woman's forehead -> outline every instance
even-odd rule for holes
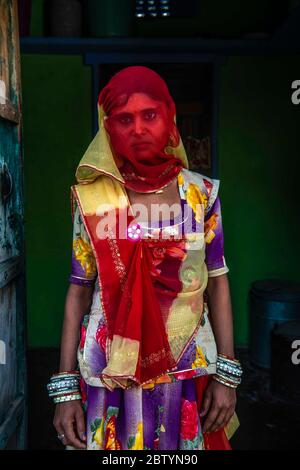
[[[165,107],[165,104],[159,101],[152,98],[148,95],[144,93],[138,92],[140,93],[134,93],[130,95],[128,100],[126,104],[121,106],[114,107],[111,112],[111,115],[127,112],[130,113],[141,111],[145,109],[154,108],[161,109]]]

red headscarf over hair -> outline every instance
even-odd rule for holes
[[[175,123],[176,107],[165,82],[155,71],[143,66],[132,66],[123,69],[114,75],[106,86],[102,89],[98,99],[98,105],[103,107],[104,111],[108,117],[115,107],[122,106],[126,104],[131,94],[136,93],[143,93],[155,100],[164,103],[166,107],[168,118],[168,129],[170,137],[170,145],[175,148],[180,142],[179,133]],[[183,161],[179,158],[162,150],[154,157],[147,162],[138,161],[133,154],[129,155],[122,154],[121,157],[124,162],[120,169],[125,182],[126,187],[142,192],[151,192],[168,185],[179,173],[183,165]]]

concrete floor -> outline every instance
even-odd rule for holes
[[[283,402],[271,395],[269,391],[269,373],[252,366],[249,361],[249,356],[247,350],[237,350],[236,355],[241,360],[244,370],[243,381],[238,390],[238,401],[236,411],[240,421],[240,427],[232,438],[231,443],[234,450],[286,450],[297,449],[299,445],[300,421],[300,404],[296,404]],[[59,359],[59,353],[58,349],[45,348],[41,349],[28,350],[29,413],[29,424],[28,447],[33,450],[47,449],[58,450],[63,448],[57,439],[53,424],[54,406],[48,397],[46,388],[50,375],[58,369]]]
[[[243,380],[238,392],[238,399],[236,411],[241,425],[235,436],[232,437],[231,443],[234,449],[243,450],[295,450],[299,448],[300,419],[300,403],[288,403],[274,396],[270,392],[270,373],[253,366],[249,360],[249,355],[247,350],[238,350],[237,355],[242,363],[244,371]]]

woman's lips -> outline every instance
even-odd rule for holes
[[[138,143],[132,144],[132,147],[138,148],[142,148],[147,147],[152,143],[149,142],[142,142]]]

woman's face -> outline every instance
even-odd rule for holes
[[[127,102],[124,106],[115,107],[105,121],[105,127],[109,134],[112,146],[115,152],[120,156],[134,157],[140,162],[148,160],[155,156],[165,148],[168,143],[170,134],[169,129],[167,110],[164,103],[154,100],[147,95],[142,93],[134,93],[129,98]]]

